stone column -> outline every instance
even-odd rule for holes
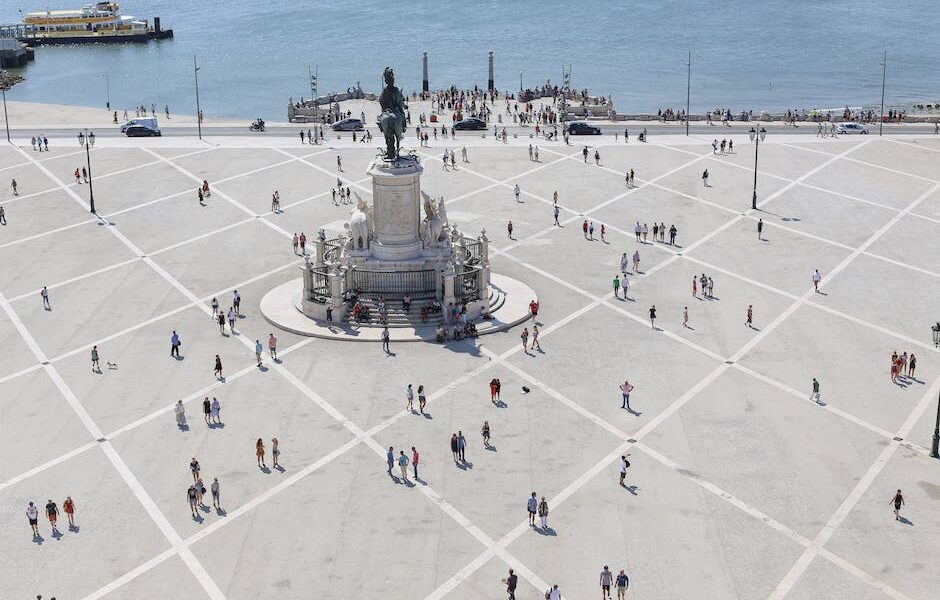
[[[444,296],[443,305],[445,312],[449,304],[456,304],[457,300],[455,292],[455,284],[456,274],[452,267],[448,271],[444,273]]]
[[[423,75],[422,88],[425,93],[429,92],[429,84],[428,67],[428,63],[427,52],[423,52],[423,57],[422,61],[423,65]]]
[[[485,267],[489,267],[488,248],[488,239],[486,235],[485,229],[481,229],[481,234],[479,240],[481,245],[480,256],[480,260],[481,266]]]
[[[317,267],[322,267],[325,263],[324,259],[325,257],[325,245],[322,239],[317,238],[316,243],[316,259],[315,263]]]
[[[489,51],[488,56],[488,91],[492,92],[495,90],[494,81],[494,64],[493,51]]]

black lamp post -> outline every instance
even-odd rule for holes
[[[5,93],[15,85],[23,80],[23,78],[17,75],[12,74],[5,70],[0,70],[0,93],[2,93],[2,97],[4,112],[4,118],[7,142],[11,141]]]
[[[201,69],[197,65],[195,54],[193,62],[194,68],[195,90],[197,109],[197,126],[198,136],[201,141],[202,137],[201,128],[202,120],[202,113],[200,103],[199,95],[198,72]]]
[[[95,134],[86,128],[78,133],[78,139],[80,146],[84,146],[86,153],[86,160],[88,177],[90,205],[90,212],[96,214],[95,204],[93,192],[92,176],[92,172],[90,164],[90,148],[94,146],[95,140]]]
[[[938,403],[937,418],[932,443],[931,456],[935,458],[940,458],[940,398],[938,398]],[[938,322],[931,328],[932,330],[933,340],[936,347],[940,347],[940,322]]]
[[[752,201],[752,209],[757,209],[757,177],[758,173],[757,169],[758,163],[758,152],[760,142],[764,140],[766,136],[766,129],[762,126],[758,132],[754,127],[751,127],[748,133],[750,139],[755,145],[754,179]]]

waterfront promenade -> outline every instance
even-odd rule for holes
[[[517,128],[505,144],[472,132],[418,148],[410,129],[404,143],[424,159],[424,190],[446,199],[448,218],[470,234],[486,228],[494,270],[524,282],[538,293],[541,352],[520,347],[520,328],[454,344],[393,344],[390,356],[377,345],[344,343],[279,332],[265,321],[257,304],[267,291],[298,276],[292,233],[340,232],[351,208],[330,198],[338,180],[365,197],[372,191],[365,171],[376,150],[331,133],[323,146],[301,145],[297,137],[227,134],[138,140],[100,135],[90,154],[97,216],[88,213],[89,184],[74,182],[86,156],[66,123],[48,130],[50,153],[35,152],[22,134],[0,152],[0,273],[0,341],[8,357],[0,367],[0,554],[4,598],[146,599],[360,598],[482,600],[507,597],[502,581],[511,567],[520,576],[515,598],[537,600],[556,582],[566,600],[596,598],[601,567],[630,575],[628,598],[931,599],[940,585],[932,557],[940,534],[940,462],[929,456],[940,380],[930,326],[939,319],[940,139],[930,136],[820,138],[771,130],[760,147],[757,210],[750,209],[755,149],[741,128],[706,136],[656,136],[643,144],[607,135],[551,143]],[[220,480],[221,510],[186,505],[193,457],[206,484]],[[420,477],[387,475],[385,451],[420,451]],[[231,334],[210,319],[212,297],[228,308],[237,289],[242,312]],[[677,226],[676,244],[636,240],[635,222]],[[55,536],[42,508],[69,495],[76,502],[75,529],[61,515]],[[533,491],[550,506],[547,528],[528,526],[525,502]],[[891,381],[891,353],[916,354],[916,373]],[[405,410],[408,383],[427,389],[427,416]],[[453,460],[448,441],[460,430],[468,440],[465,461]],[[203,422],[204,397],[221,401],[220,425]],[[29,500],[39,505],[39,538],[33,537],[25,514]],[[214,192],[200,206],[195,189],[205,178]],[[890,501],[900,487],[906,502],[897,521]],[[441,168],[444,148],[457,152],[456,170]],[[710,297],[691,285],[703,275],[715,284]],[[273,437],[279,438],[281,470],[269,463]],[[733,152],[713,153],[714,138],[733,140]],[[257,439],[267,447],[267,468],[256,466]],[[621,408],[623,381],[633,384],[629,411]],[[179,427],[173,411],[178,399],[185,404],[186,427]],[[501,403],[490,402],[489,382],[501,380]],[[626,297],[611,286],[615,275],[630,281]],[[181,337],[180,357],[169,356],[172,331]],[[279,361],[269,358],[267,340],[276,333]],[[619,458],[629,453],[630,466],[620,486]],[[215,355],[224,362],[224,381],[212,375]],[[640,266],[621,268],[621,258],[636,253]],[[479,434],[484,420],[492,427],[489,448]],[[273,191],[280,193],[282,212],[269,210]],[[255,340],[264,345],[262,368],[256,364]],[[89,368],[92,348],[100,358],[100,372]],[[594,225],[593,241],[581,232],[585,220]],[[813,377],[821,384],[819,399],[811,398]]]

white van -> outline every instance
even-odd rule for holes
[[[129,127],[137,125],[146,127],[156,131],[159,129],[156,117],[142,117],[140,118],[134,118],[121,126],[121,132],[124,134]]]

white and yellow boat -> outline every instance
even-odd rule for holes
[[[120,7],[117,2],[106,1],[87,5],[79,9],[51,10],[26,13],[23,23],[22,40],[35,44],[42,44],[146,41],[150,39],[172,37],[172,30],[161,30],[158,17],[152,28],[146,20],[120,14]]]

